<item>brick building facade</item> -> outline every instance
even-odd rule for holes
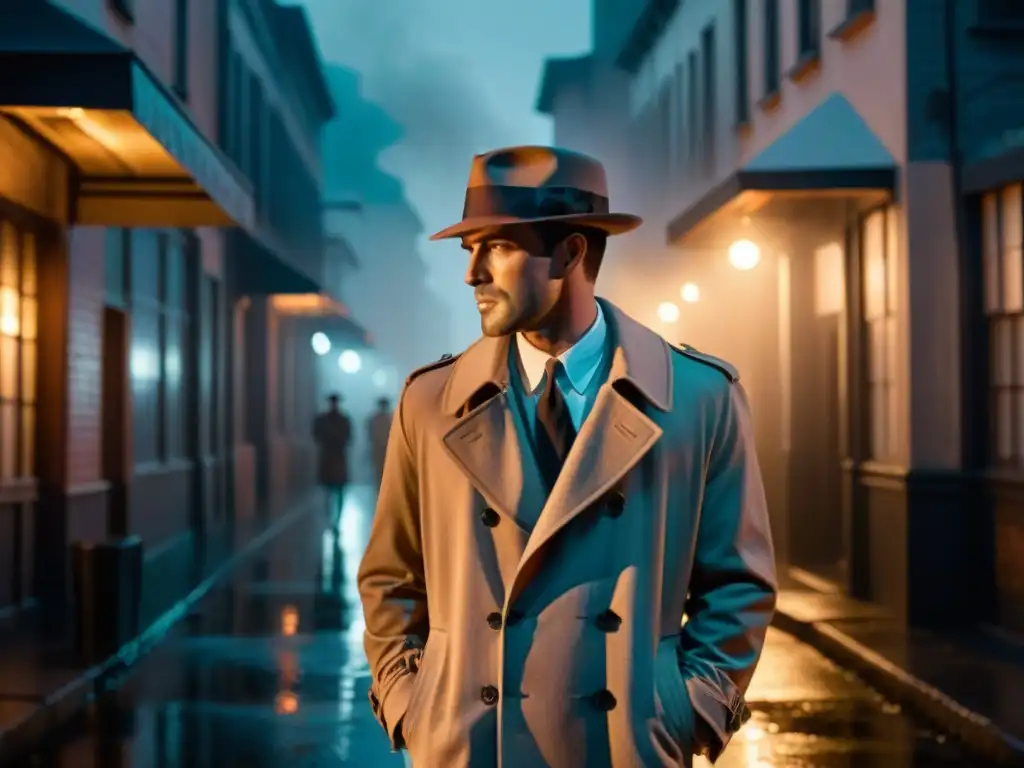
[[[258,462],[275,462],[270,439],[252,439],[249,413],[267,410],[254,393],[274,391],[280,351],[304,346],[286,329],[298,321],[273,309],[274,292],[318,294],[323,286],[325,247],[320,226],[319,129],[333,114],[303,11],[266,0],[104,0],[13,0],[0,12],[0,318],[0,613],[39,603],[60,607],[67,593],[68,546],[74,540],[133,534],[143,537],[147,558],[170,557],[209,531],[262,508],[271,514],[312,487],[308,471],[259,493],[255,488]],[[269,412],[284,408],[306,423],[294,429],[297,454],[309,456],[308,414],[278,399]],[[287,395],[308,408],[308,393],[292,388]],[[305,357],[291,355],[293,365],[308,365]],[[292,173],[297,156],[305,172]]]

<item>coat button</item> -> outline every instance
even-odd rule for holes
[[[606,508],[608,515],[612,518],[618,518],[624,510],[625,504],[625,495],[620,491],[615,491],[608,495],[606,502]]]
[[[502,615],[498,612],[491,612],[485,617],[490,628],[494,630],[500,630],[502,626]]]
[[[522,612],[516,610],[508,611],[505,621],[506,626],[512,626],[519,623],[523,620],[524,616]]]
[[[498,689],[492,685],[486,685],[481,690],[481,698],[482,702],[489,706],[495,705],[498,701],[499,695]]]
[[[602,712],[608,712],[616,708],[617,702],[613,694],[607,690],[602,690],[595,693],[591,696],[591,702],[596,709]]]
[[[621,625],[621,618],[613,611],[609,609],[602,612],[597,616],[595,622],[598,629],[606,633],[613,633],[617,631]]]
[[[492,508],[486,507],[480,514],[480,519],[486,527],[493,528],[497,526],[500,522],[500,516]]]

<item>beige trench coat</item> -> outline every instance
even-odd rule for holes
[[[743,695],[758,659],[775,604],[776,586],[769,524],[745,396],[729,365],[687,349],[679,350],[602,299],[614,346],[611,371],[549,497],[529,447],[520,445],[508,396],[508,339],[482,338],[457,358],[440,361],[409,376],[393,421],[375,520],[358,577],[366,624],[365,645],[373,677],[370,703],[396,748],[407,747],[415,768],[622,768],[690,765],[695,752],[716,759],[747,714]]]

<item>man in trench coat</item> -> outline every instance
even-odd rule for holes
[[[465,281],[474,288],[484,336],[459,356],[444,358],[409,375],[394,415],[374,524],[358,577],[366,624],[365,645],[372,674],[370,702],[391,743],[416,768],[623,768],[691,765],[694,753],[716,759],[749,715],[743,696],[759,658],[777,593],[769,524],[746,398],[733,368],[719,360],[668,342],[593,293],[605,238],[638,226],[638,217],[609,212],[603,167],[591,158],[557,148],[517,147],[479,155],[473,162],[462,221],[433,237],[459,237],[470,258]]]

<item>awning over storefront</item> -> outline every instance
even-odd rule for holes
[[[8,9],[0,26],[0,111],[65,154],[78,169],[71,214],[73,223],[104,226],[181,227],[206,226],[253,226],[254,208],[248,184],[216,146],[199,131],[178,99],[153,75],[135,53],[46,0],[6,0],[14,6]]]
[[[668,243],[675,243],[688,238],[718,214],[727,211],[741,216],[751,214],[777,198],[818,199],[855,198],[868,203],[889,199],[895,191],[897,177],[895,160],[864,120],[842,94],[834,93],[750,161],[673,220],[668,229]]]
[[[290,247],[269,228],[264,226],[254,230],[236,229],[228,233],[229,250],[235,254],[238,267],[233,279],[233,289],[239,293],[259,295],[284,294],[313,294],[323,291],[325,245],[315,246],[302,250],[296,247]]]
[[[356,321],[352,317],[349,308],[339,301],[321,294],[281,294],[272,296],[272,305],[278,314],[306,320],[312,332],[318,331],[327,334],[334,341],[344,342],[349,345],[367,348],[374,345],[372,335]]]

